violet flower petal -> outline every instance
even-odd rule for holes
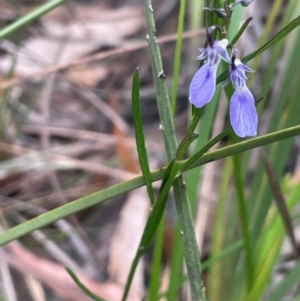
[[[246,76],[244,71],[239,68],[237,68],[236,71],[237,75],[238,73],[239,78],[243,80],[243,81],[247,81],[248,80],[247,76]]]
[[[218,64],[213,66],[209,66],[206,62],[196,73],[193,78],[190,85],[189,92],[189,101],[197,108],[201,108],[206,104],[210,102],[214,94],[216,86],[216,75]]]
[[[231,99],[230,104],[230,120],[234,131],[239,137],[254,136],[257,134],[258,117],[255,105],[254,97],[249,90],[245,84],[243,87],[236,89]]]
[[[206,58],[207,56],[207,51],[203,51],[198,57],[197,55],[197,60],[202,60]]]
[[[207,62],[209,66],[213,66],[219,63],[220,59],[215,48],[210,48],[208,49]]]
[[[255,73],[255,71],[246,65],[242,63],[241,62],[238,66],[240,70],[247,71],[245,72]]]
[[[229,56],[226,48],[223,47],[225,46],[218,45],[217,42],[215,46],[218,54],[218,55],[225,61],[230,64],[231,64],[231,60]]]

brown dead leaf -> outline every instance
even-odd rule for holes
[[[127,143],[125,137],[126,139],[127,134],[124,130],[117,127],[117,126],[113,125],[113,129],[112,131],[116,136],[120,138],[117,144],[116,143],[116,148],[117,156],[120,162],[122,167],[124,170],[136,173],[140,173],[140,167],[138,159],[136,155],[133,151],[133,148]],[[111,93],[110,96],[109,100],[112,108],[115,112],[120,112],[120,101],[117,96],[113,93]]]
[[[18,57],[15,71],[17,75],[29,75],[42,70],[46,65],[65,62],[84,56],[104,46],[120,46],[124,41],[125,37],[135,34],[143,27],[144,22],[141,9],[131,8],[133,9],[104,11],[101,18],[98,14],[98,18],[92,19],[88,19],[83,22],[74,21],[67,24],[47,19],[43,21],[43,26],[45,34],[38,36],[34,36],[23,42],[21,49],[16,48],[13,52],[18,50]],[[0,71],[6,73],[11,69],[12,55],[6,55],[1,58],[0,63]]]
[[[94,88],[99,82],[105,78],[108,72],[107,68],[99,65],[95,67],[81,66],[71,69],[67,71],[67,77],[72,81],[78,85],[83,86]]]
[[[14,241],[6,246],[7,251],[0,254],[1,259],[6,261],[13,267],[21,273],[24,273],[32,275],[43,283],[59,296],[71,301],[91,301],[92,299],[84,294],[77,286],[68,274],[63,266],[46,259],[44,259],[33,254]],[[78,277],[91,291],[105,299],[111,301],[120,301],[123,291],[121,287],[111,282],[103,283],[95,282],[84,275],[75,271],[75,272]],[[130,295],[129,300],[139,300]]]

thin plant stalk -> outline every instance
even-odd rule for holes
[[[148,33],[147,37],[149,42],[153,76],[156,92],[158,109],[162,125],[168,161],[171,162],[176,156],[177,146],[177,142],[172,115],[171,105],[165,81],[165,75],[163,69],[160,51],[155,35],[156,30],[151,0],[144,0]],[[193,219],[182,174],[175,179],[173,186],[175,201],[183,235],[185,250],[185,258],[189,279],[192,297],[195,300],[206,300],[202,282],[200,257],[195,232]]]
[[[174,117],[176,113],[177,102],[178,88],[180,69],[181,56],[182,48],[182,37],[184,28],[184,24],[186,8],[186,0],[181,0],[180,3],[179,17],[178,22],[177,37],[175,51],[173,74],[172,88],[171,99],[171,103],[173,115]]]
[[[18,30],[22,29],[23,28],[28,24],[32,22],[57,7],[66,2],[68,0],[52,0],[39,7],[31,12],[20,18],[0,31],[0,40],[5,38]]]
[[[0,246],[4,245],[29,233],[44,226],[48,225],[70,215],[91,207],[112,198],[140,187],[146,185],[143,176],[140,176],[133,179],[114,185],[85,197],[79,199],[40,215],[10,229],[0,234]],[[300,125],[288,128],[245,141],[209,152],[200,157],[198,160],[188,167],[188,169],[194,168],[201,165],[231,156],[235,154],[239,153],[279,141],[300,135]],[[164,174],[165,169],[153,171],[151,174],[152,180],[154,182],[162,179]],[[181,168],[186,164],[187,159],[179,163],[181,171],[185,171]]]

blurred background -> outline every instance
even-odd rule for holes
[[[141,80],[141,103],[147,149],[152,170],[165,166],[165,152],[156,104],[149,53],[146,40],[146,27],[142,1],[132,0],[70,0],[4,40],[0,44],[0,217],[1,231],[69,202],[140,174],[135,142],[131,102],[132,73],[139,67]],[[149,211],[149,202],[146,189],[140,188],[60,221],[13,242],[0,250],[0,301],[87,301],[91,299],[83,294],[63,268],[69,266],[90,289],[109,301],[120,300],[131,263],[136,251]],[[297,124],[299,118],[290,117],[291,110],[287,101],[282,104],[282,116],[274,111],[280,98],[295,100],[299,93],[299,69],[293,62],[300,38],[297,33],[274,50],[265,53],[248,65],[257,71],[248,84],[256,99],[265,96],[260,109],[261,114],[259,134],[288,126],[281,118]],[[203,260],[209,259],[212,251],[212,234],[221,184],[230,187],[230,178],[226,184],[221,180],[224,160],[195,170],[187,175],[187,187],[194,206],[197,234]],[[191,78],[199,66],[197,48],[205,45],[205,31],[203,24],[203,1],[190,0],[187,5],[175,123],[179,142],[184,138],[190,117],[190,106],[188,100],[188,89]],[[242,20],[252,16],[253,21],[237,44],[240,58],[255,50],[292,19],[298,8],[296,1],[256,0],[244,12]],[[152,0],[157,29],[157,38],[161,48],[166,82],[171,92],[173,67],[180,0],[161,1]],[[174,240],[177,218],[171,195],[168,206],[163,237],[162,274],[160,281],[160,291],[167,291],[169,280],[169,262],[176,247]],[[0,28],[6,26],[45,2],[35,0],[0,0]],[[152,246],[139,265],[128,300],[141,300],[146,293],[151,277],[151,266],[153,251]],[[276,158],[283,162],[278,172],[283,177],[289,172],[289,183],[299,183],[299,140],[295,139],[286,146],[285,153]],[[218,109],[206,114],[211,121],[209,125],[203,121],[203,135],[207,140],[229,126],[226,95],[221,94]],[[250,185],[259,164],[258,151],[247,154],[246,193],[250,195]],[[230,221],[232,205],[224,207],[224,220]],[[289,258],[294,256],[288,244],[284,250]],[[282,87],[285,78],[292,86],[285,85],[285,96]],[[232,198],[232,191],[228,187],[227,196]],[[183,297],[177,300],[190,300],[183,292]],[[209,284],[208,272],[203,279]],[[215,296],[210,300],[226,300]]]

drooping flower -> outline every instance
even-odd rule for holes
[[[254,72],[253,70],[244,64],[238,59],[235,59],[235,55],[233,55],[232,62],[229,71],[229,75],[226,81],[223,86],[227,85],[231,79],[235,91],[231,98],[230,103],[230,107],[229,111],[231,124],[236,134],[240,137],[254,136],[257,134],[258,118],[257,112],[256,110],[254,97],[246,85],[247,78],[244,72]]]
[[[212,37],[208,35],[209,46],[206,48],[201,48],[199,49],[201,53],[196,59],[201,60],[205,59],[204,65],[197,71],[192,80],[190,85],[189,92],[189,100],[195,107],[200,108],[206,104],[210,102],[214,94],[216,86],[216,75],[218,66],[222,58],[225,62],[231,63],[231,61],[226,48],[228,44],[228,40],[226,39],[213,41]]]

